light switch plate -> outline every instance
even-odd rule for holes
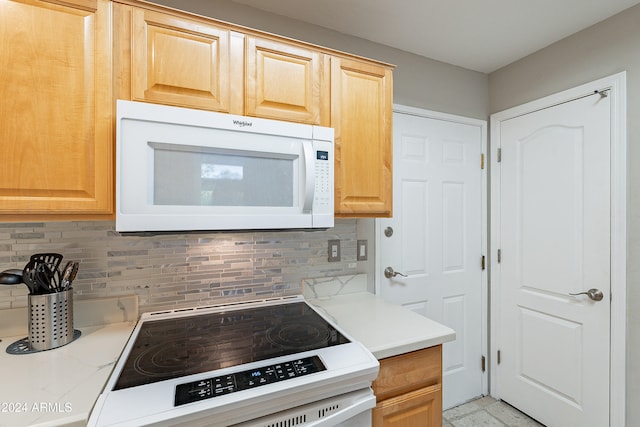
[[[328,241],[328,262],[338,262],[341,260],[340,241],[341,240],[333,239]]]
[[[368,247],[367,240],[357,240],[357,260],[360,261],[367,261],[368,257]]]

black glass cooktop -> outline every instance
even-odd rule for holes
[[[168,319],[147,321],[143,323],[114,389],[116,390],[253,362],[346,343],[348,339],[328,323],[304,302],[290,303]]]

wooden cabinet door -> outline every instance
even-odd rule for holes
[[[429,387],[442,383],[442,345],[435,346],[412,352],[386,358],[380,360],[380,369],[379,374],[372,386],[376,395],[378,402],[411,391],[421,388]]]
[[[113,155],[110,14],[111,3],[101,0],[67,0],[55,3],[33,0],[0,0],[0,121],[0,144],[3,164],[0,174],[0,214],[107,214],[113,211]]]
[[[332,99],[331,124],[335,129],[335,212],[337,217],[390,217],[392,213],[392,142],[391,138],[392,120],[392,72],[390,68],[353,60],[333,57],[332,62],[331,77]]]
[[[442,395],[440,385],[424,388],[380,402],[372,411],[372,423],[373,427],[442,427]]]
[[[143,9],[133,8],[132,76],[132,100],[151,102],[238,114],[242,114],[242,103],[244,36],[225,29],[180,17]]]
[[[250,36],[247,40],[246,62],[247,66],[246,87],[246,101],[245,110],[247,115],[312,124],[328,124],[330,104],[329,99],[329,87],[325,78],[329,73],[328,67],[329,63],[325,58],[325,54],[313,50]]]

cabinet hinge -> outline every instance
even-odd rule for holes
[[[501,148],[498,148],[497,151],[497,162],[501,162]]]
[[[482,372],[485,372],[486,370],[486,359],[484,355],[481,358],[481,364]]]
[[[501,362],[501,352],[499,349],[497,352],[497,364],[499,365]]]
[[[481,269],[484,271],[486,268],[486,259],[484,255],[482,255],[481,262]]]
[[[484,169],[485,167],[485,155],[483,152],[481,155],[481,160],[480,165],[481,163],[481,169]]]
[[[497,252],[497,263],[501,263],[501,249],[498,249]]]

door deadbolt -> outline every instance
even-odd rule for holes
[[[386,237],[391,237],[393,235],[394,231],[392,227],[389,226],[385,228],[384,233]]]

